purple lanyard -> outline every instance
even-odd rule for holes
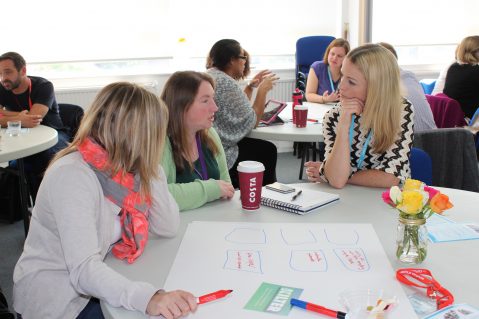
[[[198,151],[199,159],[201,166],[202,173],[200,172],[195,168],[194,171],[200,176],[202,180],[208,180],[208,175],[206,166],[200,138],[199,134],[196,134],[196,142]]]

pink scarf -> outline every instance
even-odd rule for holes
[[[121,171],[112,177],[109,171],[108,154],[103,148],[92,140],[88,138],[82,144],[78,146],[78,149],[84,159],[94,171],[102,187],[105,197],[112,202],[122,208],[120,221],[121,223],[121,240],[114,245],[112,249],[113,255],[120,259],[127,259],[128,263],[133,263],[142,253],[146,245],[148,238],[148,211],[151,206],[151,199],[149,198],[143,203],[139,194],[139,177],[130,173],[125,174]]]

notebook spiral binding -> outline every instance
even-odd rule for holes
[[[302,211],[300,210],[301,206],[299,205],[288,203],[281,201],[263,197],[262,199],[261,197],[261,204],[265,206],[271,207],[290,212],[295,213]]]

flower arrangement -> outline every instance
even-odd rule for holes
[[[399,260],[410,263],[421,263],[425,258],[427,254],[427,231],[425,225],[426,219],[436,213],[441,214],[446,210],[453,207],[448,196],[431,187],[426,186],[422,181],[411,179],[407,179],[402,190],[397,186],[391,187],[389,191],[383,192],[382,197],[384,202],[399,211],[399,218],[397,244],[397,249],[396,254]]]
[[[424,183],[418,180],[411,179],[407,179],[404,184],[403,191],[397,186],[391,187],[389,191],[383,192],[382,197],[384,201],[391,206],[399,210],[402,217],[409,219],[426,219],[435,213],[442,214],[443,211],[453,207],[449,200],[448,196],[431,187],[426,186]]]

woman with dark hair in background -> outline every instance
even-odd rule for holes
[[[252,129],[257,126],[263,114],[266,101],[267,93],[272,89],[278,78],[268,70],[263,70],[256,75],[243,91],[238,82],[245,76],[245,67],[248,62],[248,57],[238,41],[230,39],[224,39],[215,43],[211,49],[207,60],[208,74],[212,76],[216,82],[215,99],[218,110],[215,116],[214,126],[220,137],[225,151],[229,172],[234,188],[239,186],[237,170],[238,163],[245,160],[260,161],[265,167],[263,186],[276,181],[276,175],[275,171],[277,158],[277,149],[271,142],[246,137]],[[258,88],[254,101],[250,102],[254,88]]]
[[[180,210],[185,210],[197,208],[208,202],[221,198],[231,198],[235,192],[230,179],[224,151],[219,136],[212,127],[215,114],[218,109],[214,100],[214,81],[210,76],[204,73],[189,71],[181,71],[173,74],[168,80],[160,96],[167,106],[169,111],[169,119],[166,144],[164,149],[162,165],[165,171],[168,183],[168,189],[178,203]]]

